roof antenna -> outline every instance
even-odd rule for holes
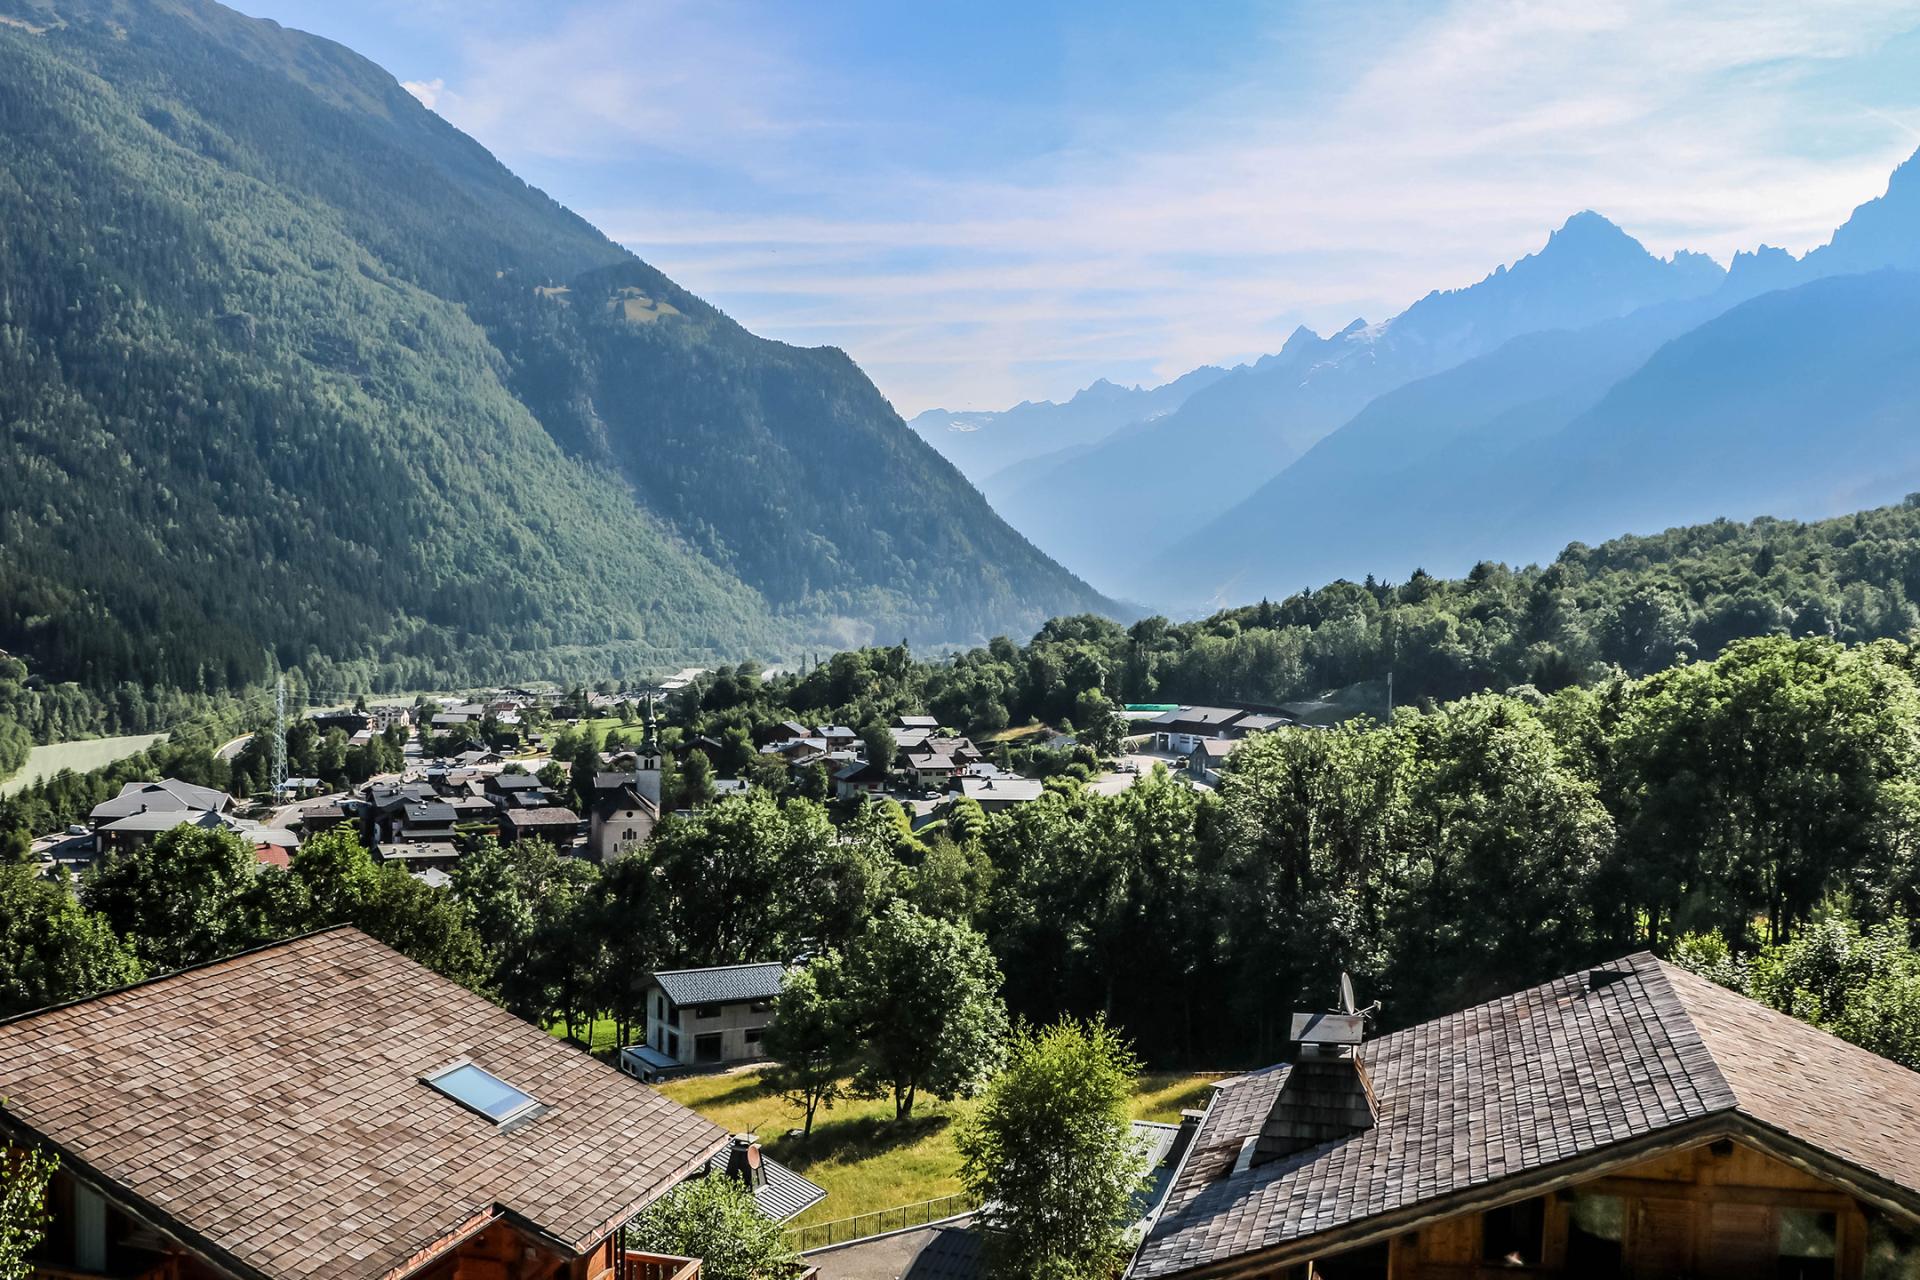
[[[1339,976],[1338,993],[1339,1006],[1337,1011],[1343,1014],[1357,1016],[1369,1022],[1381,1007],[1380,1002],[1376,1001],[1363,1009],[1357,1007],[1356,998],[1350,974],[1343,969]]]

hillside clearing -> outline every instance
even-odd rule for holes
[[[141,751],[164,738],[166,734],[147,734],[80,740],[34,747],[20,771],[0,784],[0,796],[10,795],[66,769],[81,773],[100,768]]]

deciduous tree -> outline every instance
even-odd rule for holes
[[[43,1240],[49,1220],[48,1191],[57,1160],[33,1148],[0,1146],[0,1280],[27,1280],[36,1273],[35,1256]]]
[[[966,926],[927,916],[898,900],[876,916],[845,956],[844,996],[863,1047],[854,1084],[867,1096],[892,1096],[898,1119],[910,1116],[918,1094],[923,1090],[943,1099],[974,1096],[1002,1060],[1007,1032],[1005,1005],[999,993],[1000,972],[982,937]]]
[[[701,1259],[702,1280],[782,1280],[795,1270],[800,1260],[787,1239],[784,1226],[759,1212],[752,1193],[739,1182],[724,1176],[711,1174],[679,1185],[648,1207],[628,1228],[629,1240],[640,1250]]]
[[[841,1095],[853,1059],[855,1044],[850,1010],[841,996],[842,978],[840,956],[830,952],[786,973],[775,1009],[775,1018],[765,1032],[765,1049],[774,1062],[765,1081],[781,1097],[804,1113],[803,1135],[810,1136],[818,1110],[830,1110]]]
[[[77,998],[136,981],[144,971],[132,952],[115,934],[103,917],[80,906],[65,882],[38,878],[28,866],[0,866],[0,1017]]]
[[[1005,1069],[988,1086],[980,1109],[958,1136],[963,1181],[984,1203],[990,1273],[1001,1280],[1103,1280],[1116,1274],[1124,1260],[1133,1197],[1145,1187],[1146,1153],[1131,1125],[1128,1107],[1140,1064],[1128,1043],[1102,1021],[1064,1019],[1042,1030],[1019,1029],[1014,1033]]]
[[[182,824],[135,851],[112,858],[83,882],[82,900],[104,915],[116,934],[129,939],[140,961],[153,970],[169,971],[215,959],[264,940],[266,933],[252,897],[258,866],[252,847],[233,831]]]

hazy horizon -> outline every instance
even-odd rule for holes
[[[1596,13],[1574,6],[1214,6],[1189,14],[1138,4],[974,7],[965,16],[864,4],[817,8],[603,2],[380,5],[367,0],[241,0],[243,10],[336,39],[373,58],[519,173],[757,332],[791,342],[845,347],[904,414],[1062,398],[1098,378],[1146,384],[1274,351],[1299,323],[1323,332],[1392,315],[1429,290],[1461,287],[1537,248],[1569,214],[1591,207],[1664,256],[1684,247],[1725,261],[1764,242],[1800,253],[1820,243],[1920,142],[1920,4],[1849,3],[1840,11],[1648,3]]]

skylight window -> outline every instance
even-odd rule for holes
[[[538,1104],[534,1098],[471,1063],[459,1063],[426,1078],[425,1082],[462,1105],[500,1124],[520,1115]]]

